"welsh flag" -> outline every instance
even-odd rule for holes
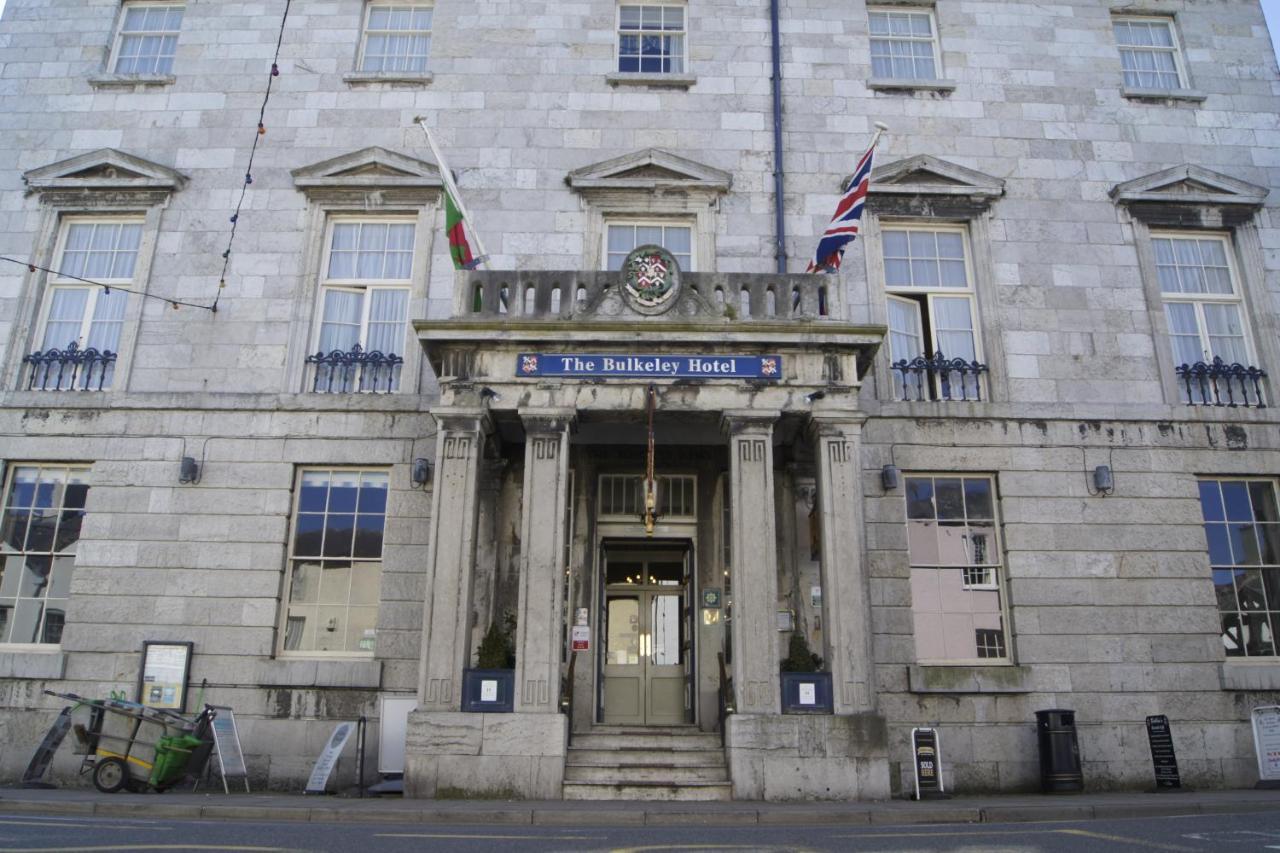
[[[474,269],[480,262],[473,254],[470,243],[467,225],[453,194],[446,189],[444,193],[445,199],[445,219],[446,233],[455,269]]]

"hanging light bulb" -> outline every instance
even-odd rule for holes
[[[276,77],[280,75],[278,64],[273,62],[271,66],[271,76]]]
[[[265,125],[263,123],[259,122],[257,130],[258,134],[261,136],[265,135],[266,131]]]

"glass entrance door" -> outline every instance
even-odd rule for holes
[[[688,548],[665,547],[649,549],[630,547],[606,548],[604,560],[605,588],[603,620],[604,638],[602,721],[607,724],[675,725],[691,721],[692,645],[691,641]]]

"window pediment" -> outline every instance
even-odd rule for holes
[[[443,187],[438,168],[433,164],[379,147],[373,146],[296,169],[291,172],[295,187],[313,197],[336,193],[342,195],[354,192],[366,195],[380,194],[385,200],[421,203],[428,192],[432,197]]]
[[[169,194],[186,186],[187,176],[169,167],[115,149],[105,148],[53,163],[24,173],[23,178],[28,193],[56,194],[63,191],[82,193],[86,191],[108,193],[132,192]]]
[[[994,201],[1004,194],[1005,185],[1002,179],[928,155],[918,155],[890,163],[872,170],[867,204],[877,214],[922,217],[967,219],[986,211]]]
[[[1121,204],[1148,202],[1168,202],[1178,204],[1220,205],[1231,204],[1258,207],[1264,203],[1268,194],[1267,188],[1259,186],[1191,164],[1184,164],[1115,185],[1109,192],[1111,198]]]
[[[690,190],[716,195],[724,194],[730,189],[732,178],[731,173],[658,149],[650,148],[574,170],[567,175],[566,182],[574,192],[622,190],[660,192],[675,190]]]

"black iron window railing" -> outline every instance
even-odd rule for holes
[[[1200,361],[1193,364],[1181,364],[1175,368],[1183,402],[1192,405],[1263,408],[1262,381],[1268,374],[1259,368],[1238,363],[1227,363],[1220,357],[1215,357],[1211,362]]]
[[[109,386],[117,357],[116,353],[91,347],[82,349],[73,341],[64,349],[50,349],[31,353],[23,358],[24,364],[30,365],[26,390],[56,391],[69,390],[101,391]]]
[[[967,361],[961,358],[947,358],[940,352],[936,352],[931,356],[919,356],[910,360],[904,359],[892,363],[890,367],[894,374],[894,388],[896,397],[908,401],[938,400],[943,401],[980,401],[982,397],[982,375],[988,371],[987,365],[974,361]]]
[[[319,393],[384,393],[398,390],[401,371],[405,359],[395,354],[385,354],[376,350],[366,352],[359,344],[354,344],[350,351],[335,350],[328,353],[318,352],[306,358],[306,363],[313,366],[312,391]]]

